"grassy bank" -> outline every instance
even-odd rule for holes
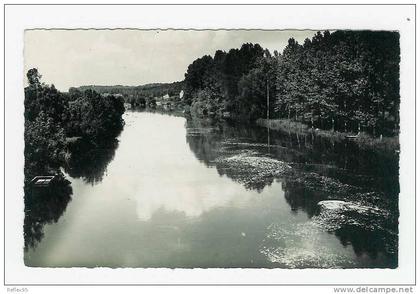
[[[314,134],[314,135],[332,140],[336,142],[339,142],[343,140],[347,140],[346,136],[353,136],[356,134],[350,133],[340,132],[329,130],[312,129],[306,125],[302,123],[286,119],[259,119],[255,122],[261,126],[267,127],[272,130],[304,134]],[[351,139],[353,141],[357,143],[360,147],[365,148],[376,148],[387,151],[395,151],[399,150],[399,136],[392,137],[388,137],[376,138],[362,132],[357,136]]]

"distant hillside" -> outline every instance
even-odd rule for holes
[[[172,96],[178,95],[183,88],[183,81],[179,82],[167,83],[153,83],[144,85],[136,86],[129,86],[117,85],[109,86],[91,85],[76,87],[72,89],[77,89],[82,91],[90,89],[94,90],[99,93],[103,94],[107,93],[112,94],[121,94],[127,97],[159,97],[168,94]]]

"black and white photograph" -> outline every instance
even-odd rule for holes
[[[204,31],[152,30],[27,30],[25,34],[25,64],[28,85],[25,89],[25,266],[64,267],[76,266],[201,268],[216,267],[347,268],[352,267],[398,267],[399,126],[399,33],[390,31],[288,31],[229,30]]]
[[[13,196],[22,206],[15,218],[21,222],[13,229],[21,242],[13,247],[26,271],[49,270],[125,270],[260,270],[321,270],[386,270],[390,273],[406,267],[402,239],[411,225],[401,220],[406,209],[414,208],[414,181],[405,189],[407,169],[401,165],[401,156],[415,160],[401,134],[413,138],[415,125],[401,109],[415,98],[403,92],[404,87],[413,87],[403,80],[407,64],[415,65],[405,54],[407,36],[400,29],[320,25],[300,27],[220,27],[168,26],[161,20],[162,26],[64,26],[24,27],[20,37],[22,41],[19,97],[12,98],[19,107],[21,124],[14,135],[20,137],[22,150],[5,150],[22,158],[22,165],[5,168],[18,169],[20,189]],[[401,23],[414,26],[413,15],[402,15]],[[414,243],[404,245],[414,249]]]

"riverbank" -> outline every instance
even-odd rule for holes
[[[378,149],[387,152],[398,153],[400,149],[399,140],[399,136],[391,137],[378,137],[376,138],[366,133],[362,132],[358,135],[348,132],[341,132],[329,130],[312,129],[305,124],[286,119],[271,119],[269,120],[260,118],[255,121],[256,125],[269,128],[270,130],[298,134],[313,135],[330,140],[337,143],[347,140],[354,142],[362,149]],[[150,109],[145,108],[145,111],[156,112],[169,115],[188,118],[195,115],[188,112],[183,111],[181,107],[174,110],[166,110],[162,108]],[[199,118],[201,119],[221,120],[222,119],[212,118],[204,116]],[[241,124],[241,120],[231,118],[230,120]]]
[[[306,125],[301,123],[286,119],[257,119],[256,124],[260,126],[267,127],[271,130],[303,134],[313,134],[320,137],[327,138],[335,142],[340,142],[344,140],[350,140],[359,145],[359,147],[366,149],[380,149],[384,151],[395,152],[399,152],[399,137],[389,137],[375,138],[363,132],[358,135],[351,133],[347,133],[328,130],[312,129]]]

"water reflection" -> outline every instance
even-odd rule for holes
[[[311,191],[307,189],[302,185],[283,180],[283,187],[285,194],[285,198],[291,209],[291,211],[296,212],[299,210],[303,211],[307,213],[308,217],[312,217],[318,212],[317,203],[328,198],[326,196],[322,191]]]
[[[197,158],[208,166],[214,166],[220,175],[225,175],[233,180],[243,184],[246,188],[261,192],[276,179],[281,181],[285,199],[289,205],[292,212],[304,211],[310,219],[319,213],[318,203],[323,200],[336,199],[366,203],[375,207],[381,207],[390,213],[386,220],[381,222],[374,231],[367,229],[373,220],[362,215],[356,215],[354,225],[348,223],[331,232],[340,239],[343,246],[351,245],[356,255],[360,257],[366,255],[372,260],[377,260],[376,267],[395,267],[398,262],[398,195],[399,191],[398,174],[398,154],[374,150],[362,149],[352,142],[336,142],[311,135],[271,132],[268,140],[266,130],[256,127],[238,127],[225,123],[214,128],[208,121],[204,126],[202,122],[192,119],[185,124],[190,131],[187,135],[187,142]],[[250,154],[274,159],[292,164],[294,171],[279,177],[276,173],[267,173],[262,177],[263,170],[256,170],[246,162],[237,167],[230,161],[218,161],[219,157]],[[245,158],[249,161],[250,155]]]
[[[339,239],[343,246],[347,246],[351,244],[353,250],[358,257],[363,258],[366,254],[372,261],[378,261],[377,267],[388,268],[396,268],[398,265],[398,236],[383,230],[375,231],[366,230],[356,226],[344,226],[333,233],[339,238]]]
[[[71,196],[73,191],[70,181],[66,179],[63,173],[56,164],[50,162],[49,158],[44,158],[26,165],[25,174],[24,198],[25,202],[24,234],[25,246],[26,251],[30,248],[34,248],[40,243],[44,236],[44,228],[46,224],[57,223],[60,218],[66,210],[68,203],[72,200]],[[85,182],[93,185],[102,181],[105,174],[107,166],[114,156],[118,143],[117,139],[111,138],[106,138],[102,140],[94,142],[85,140],[79,140],[67,145],[67,152],[70,155],[63,168],[66,173],[75,178],[82,178]],[[54,179],[49,186],[43,187],[37,187],[29,181],[36,175],[55,175]]]
[[[354,186],[366,190],[379,191],[385,194],[394,203],[399,193],[399,157],[397,153],[361,148],[354,142],[345,140],[338,142],[333,139],[329,139],[307,134],[294,134],[277,131],[271,132],[270,139],[271,144],[267,146],[267,132],[264,128],[252,126],[241,126],[224,122],[214,122],[192,118],[186,121],[187,134],[186,138],[190,148],[198,159],[207,165],[219,167],[215,162],[218,157],[229,154],[235,154],[244,150],[254,151],[262,155],[274,158],[280,161],[290,163],[295,168],[309,173],[313,173],[336,180],[343,184]]]
[[[213,148],[207,145],[219,142],[211,137],[212,130],[207,131],[210,137],[200,137],[205,141],[197,142],[196,148],[201,148],[199,161],[192,156],[185,141],[186,131],[184,127],[184,119],[159,114],[143,113],[130,113],[130,118],[127,118],[127,127],[119,139],[125,144],[119,147],[117,156],[110,166],[108,176],[101,185],[112,191],[119,182],[123,181],[121,189],[138,203],[137,208],[138,219],[147,221],[152,218],[153,214],[161,208],[167,211],[176,211],[184,213],[188,217],[197,217],[216,207],[225,206],[237,201],[246,201],[252,194],[243,192],[243,188],[231,185],[230,180],[226,178],[222,179],[212,170],[202,169],[202,164],[211,165],[212,155],[205,152],[212,152]],[[220,194],[220,189],[224,189],[225,193]]]
[[[69,181],[64,178],[62,174],[58,174],[48,187],[36,187],[29,183],[25,187],[25,207],[24,232],[25,250],[35,247],[41,241],[44,236],[43,228],[47,224],[56,223],[62,215],[71,199],[72,192],[72,188]]]
[[[263,160],[263,158],[259,158],[261,151],[265,151],[266,145],[259,143],[251,143],[256,141],[260,135],[259,132],[250,132],[246,127],[238,128],[233,127],[225,123],[217,122],[213,122],[209,120],[187,120],[185,125],[187,130],[186,140],[191,150],[199,161],[203,163],[208,167],[215,167],[220,176],[226,176],[235,182],[242,183],[247,189],[251,189],[260,192],[267,186],[273,184],[274,176],[257,174],[254,165],[254,171],[251,161],[245,170],[243,166],[229,164],[219,161],[220,157],[233,156],[239,154],[244,151],[257,151],[259,152],[249,153],[246,159],[251,159],[255,161]]]
[[[53,204],[49,207],[64,207],[55,211],[66,211],[60,219],[58,214],[44,229],[45,237],[31,254],[26,254],[26,264],[31,266],[188,267],[391,267],[397,266],[397,252],[396,225],[398,214],[391,210],[389,221],[378,224],[383,230],[366,230],[365,221],[377,221],[371,217],[357,219],[360,225],[345,223],[337,229],[327,230],[313,222],[319,215],[318,201],[330,199],[353,200],[364,197],[371,204],[378,202],[382,208],[397,207],[395,203],[398,179],[395,179],[395,162],[383,155],[352,149],[357,147],[327,141],[314,137],[284,133],[270,132],[270,145],[267,146],[267,130],[255,127],[200,120],[187,120],[176,116],[129,111],[124,116],[126,125],[118,140],[102,146],[79,145],[72,147],[73,155],[65,169],[72,184],[74,197],[69,206]],[[382,168],[369,167],[370,155]],[[34,226],[42,217],[35,218],[29,222]],[[391,170],[383,172],[383,166],[388,166]],[[393,189],[386,188],[394,183]]]
[[[96,142],[85,140],[80,140],[68,146],[68,150],[70,155],[64,166],[64,170],[72,177],[77,178],[82,178],[85,182],[93,185],[94,184],[101,182],[106,172],[108,164],[112,161],[119,143],[117,139],[113,138],[109,138]]]

